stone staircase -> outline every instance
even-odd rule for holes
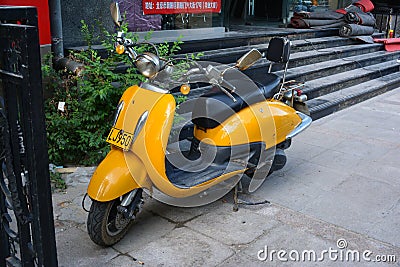
[[[274,36],[287,36],[292,41],[291,56],[286,80],[294,80],[305,83],[303,91],[308,97],[307,103],[310,109],[311,115],[314,120],[318,119],[339,110],[355,104],[400,86],[400,70],[397,60],[400,56],[400,52],[386,52],[381,44],[368,44],[347,38],[335,36],[334,30],[325,30],[309,32],[267,32],[264,37],[253,38],[248,44],[237,46],[226,41],[226,47],[220,42],[214,49],[210,49],[212,42],[208,42],[206,51],[202,50],[199,41],[196,46],[185,44],[190,47],[192,52],[203,52],[202,60],[212,61],[227,64],[234,63],[239,57],[252,48],[258,48],[262,53],[266,51],[269,39]],[[270,63],[266,59],[252,66],[252,71],[266,71]],[[281,76],[283,72],[278,68],[273,68],[273,72]],[[200,95],[203,89],[195,89],[194,96]],[[233,43],[244,43],[237,38]],[[382,37],[378,33],[376,37]]]

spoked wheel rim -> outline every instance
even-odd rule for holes
[[[118,211],[117,207],[120,205],[120,201],[113,201],[107,215],[107,221],[106,230],[109,236],[116,236],[128,226],[131,220],[129,218],[125,218],[123,214]]]

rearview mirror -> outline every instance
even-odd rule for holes
[[[112,18],[115,24],[119,27],[121,26],[122,18],[120,13],[119,6],[117,2],[112,2],[110,8]]]
[[[244,55],[239,59],[237,61],[235,66],[240,70],[242,71],[247,69],[251,66],[261,58],[262,58],[262,54],[256,49],[252,49]]]

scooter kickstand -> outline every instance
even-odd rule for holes
[[[238,187],[240,182],[236,184],[234,188],[234,194],[233,199],[234,197],[234,202],[233,211],[236,212],[237,212],[239,208],[238,207],[239,202],[238,199]]]
[[[234,200],[233,212],[237,212],[239,208],[239,204],[244,205],[257,205],[266,204],[270,204],[270,201],[266,200],[264,200],[256,202],[251,202],[243,200],[238,198],[238,195],[241,190],[239,191],[239,186],[242,190],[242,186],[241,181],[235,185],[233,198]]]

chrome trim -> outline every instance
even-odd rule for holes
[[[135,189],[133,190],[127,195],[122,199],[120,206],[126,207],[131,204],[133,199],[135,196],[138,189]]]
[[[121,112],[124,106],[124,102],[122,99],[117,106],[117,107],[114,118],[113,122],[113,126],[115,126]]]
[[[140,86],[141,88],[156,92],[165,94],[169,93],[169,91],[165,89],[163,89],[159,87],[152,84],[146,83],[142,83]]]
[[[147,111],[145,111],[139,118],[134,131],[132,140],[131,144],[133,144],[137,138],[144,125],[147,120],[149,112]]]
[[[302,119],[301,123],[290,133],[286,136],[286,139],[290,139],[294,137],[298,134],[303,131],[311,124],[312,120],[312,119],[310,116],[306,115],[305,114],[300,112],[296,112],[298,116]]]

